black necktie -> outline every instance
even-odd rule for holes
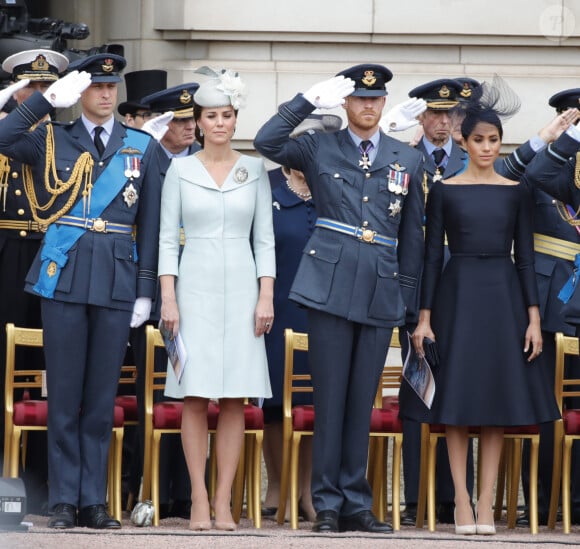
[[[371,150],[372,146],[372,142],[369,140],[362,140],[359,147],[360,148],[360,152],[364,155],[368,155],[368,152]]]
[[[446,155],[446,152],[442,149],[435,149],[432,153],[433,158],[436,166],[439,167],[443,161]]]
[[[105,149],[105,146],[100,136],[101,133],[103,132],[104,128],[100,126],[96,126],[94,129],[94,143],[97,150],[101,158],[103,154]]]

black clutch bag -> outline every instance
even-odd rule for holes
[[[439,355],[437,343],[429,338],[425,337],[423,341],[423,347],[425,355],[427,361],[432,368],[436,368],[439,364]]]

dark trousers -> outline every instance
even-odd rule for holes
[[[392,332],[391,328],[381,328],[355,323],[333,315],[310,309],[308,313],[309,335],[309,361],[314,392],[315,425],[313,443],[312,496],[315,511],[334,510],[344,517],[372,508],[372,493],[366,478],[371,410],[386,357]]]
[[[67,303],[46,299],[42,299],[42,317],[44,332],[44,350],[47,369],[49,504],[50,508],[59,503],[69,503],[81,508],[92,505],[105,503],[109,444],[112,432],[114,405],[120,372],[128,340],[131,312],[82,304]]]

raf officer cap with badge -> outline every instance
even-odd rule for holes
[[[139,110],[151,110],[149,105],[141,101],[142,97],[167,89],[167,73],[165,70],[153,69],[148,70],[141,70],[131,72],[124,74],[127,100],[118,105],[117,109],[120,115],[124,116],[127,114],[134,114]]]
[[[194,101],[193,97],[200,85],[195,82],[186,83],[142,97],[141,101],[149,106],[151,111],[156,112],[163,113],[167,111],[173,111],[175,119],[193,118]]]
[[[459,104],[459,95],[463,88],[461,84],[457,80],[451,79],[438,79],[426,83],[416,87],[408,93],[409,97],[414,97],[424,99],[428,109],[439,111],[451,110]]]
[[[352,96],[367,97],[378,97],[387,95],[386,84],[391,80],[393,75],[391,71],[384,66],[376,64],[360,64],[341,71],[335,76],[342,76],[353,80],[355,87]]]
[[[465,103],[471,101],[474,97],[474,92],[480,88],[481,84],[478,80],[468,77],[461,77],[454,79],[461,85],[461,91],[458,93],[457,98],[460,103]]]
[[[80,72],[84,71],[90,74],[92,83],[117,83],[123,81],[120,74],[127,64],[125,58],[119,55],[110,53],[104,53],[88,56],[77,60],[70,64],[69,68],[69,72],[76,70]]]
[[[51,50],[39,49],[33,49],[16,53],[6,58],[2,64],[2,69],[6,72],[11,74],[12,80],[16,81],[26,79],[33,81],[43,81],[52,82],[59,79],[59,74],[65,71],[69,64],[67,57],[60,53]]]
[[[573,108],[580,109],[580,88],[570,89],[564,90],[553,95],[549,100],[549,105],[555,108],[558,113],[561,113],[565,111],[569,108]]]

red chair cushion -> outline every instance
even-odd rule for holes
[[[402,433],[402,423],[398,416],[398,407],[394,409],[384,408],[379,409],[374,407],[371,414],[370,431],[374,433]]]
[[[119,406],[123,408],[124,412],[125,421],[138,421],[138,416],[137,399],[135,395],[118,395],[115,400],[115,405]]]
[[[532,435],[539,434],[539,425],[525,425],[523,426],[510,426],[504,428],[504,434],[513,435],[521,434],[528,435]]]
[[[155,404],[153,407],[153,425],[155,429],[172,429],[179,430],[181,426],[183,403],[178,401],[164,401]]]
[[[580,409],[569,409],[563,411],[563,415],[564,429],[566,434],[571,435],[576,435],[580,434]]]
[[[399,403],[398,396],[396,395],[390,395],[388,396],[383,396],[382,403],[382,409],[400,410],[399,409]]]
[[[15,402],[14,405],[13,421],[14,425],[22,426],[47,427],[47,421],[48,405],[46,400],[25,400],[23,401]]]
[[[292,416],[293,430],[300,431],[313,431],[314,427],[314,407],[311,405],[298,405],[292,408]]]
[[[20,426],[47,427],[48,404],[46,400],[26,400],[17,402],[14,405],[13,424]],[[119,406],[115,406],[114,411],[114,427],[122,427],[124,424],[124,412],[123,408]]]

